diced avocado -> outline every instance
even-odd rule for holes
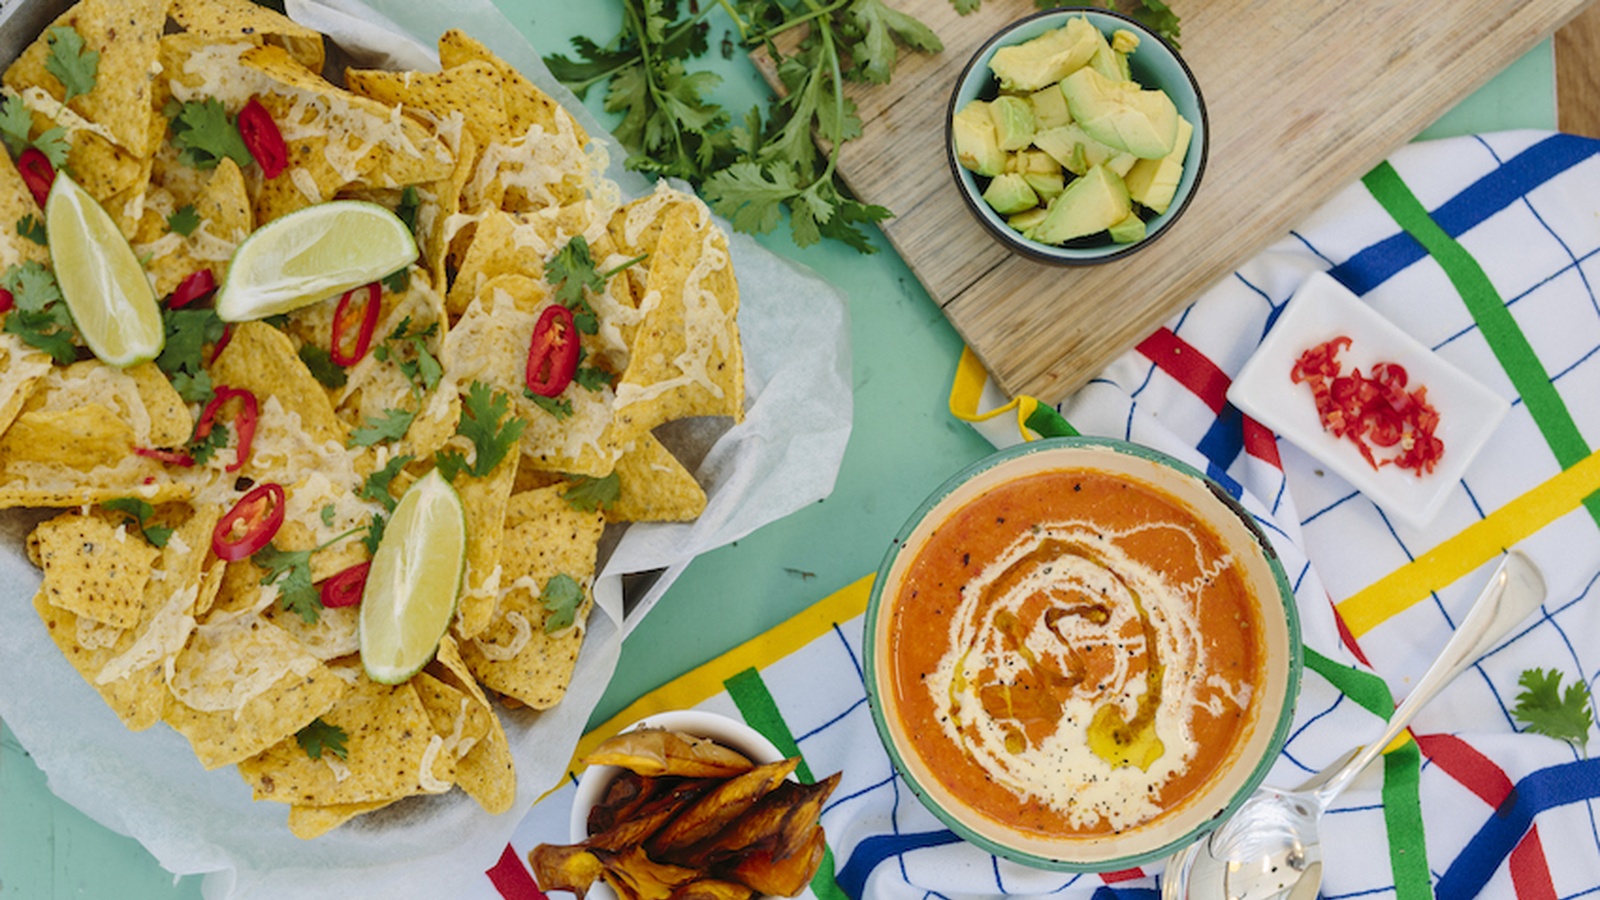
[[[1061,92],[1058,84],[1052,84],[1029,95],[1029,100],[1033,107],[1037,130],[1044,130],[1068,124],[1072,121],[1065,97]]]
[[[1082,175],[1092,166],[1103,163],[1118,155],[1118,151],[1094,139],[1077,122],[1036,133],[1032,144],[1053,158],[1063,167],[1077,175]]]
[[[1058,162],[1048,154],[1040,150],[1034,149],[1019,150],[1013,155],[1014,161],[1008,170],[1022,173],[1059,174],[1062,168]]]
[[[1132,243],[1142,240],[1146,235],[1146,224],[1137,214],[1130,212],[1128,216],[1111,226],[1108,230],[1111,240],[1116,243]]]
[[[1193,133],[1193,126],[1180,115],[1175,146],[1171,153],[1157,160],[1143,159],[1137,161],[1125,178],[1131,199],[1159,214],[1165,212],[1169,208],[1183,173],[1183,166]]]
[[[1009,215],[1023,211],[1038,205],[1038,196],[1022,174],[1008,172],[995,177],[983,193],[983,199],[997,212],[1003,215]]]
[[[1061,86],[1074,120],[1088,135],[1109,146],[1141,158],[1160,158],[1171,152],[1176,140],[1178,114],[1172,100],[1162,91],[1142,89],[1136,82],[1111,80],[1093,68],[1082,67],[1063,80]]]
[[[1129,153],[1121,153],[1106,161],[1107,167],[1120,176],[1125,176],[1140,159]]]
[[[1125,81],[1131,78],[1126,67],[1126,60],[1114,51],[1110,43],[1102,34],[1097,42],[1096,49],[1086,66],[1094,69],[1111,81]]]
[[[988,104],[988,112],[994,125],[1000,148],[1006,151],[1018,150],[1029,145],[1036,130],[1035,118],[1032,105],[1029,101],[1017,96],[1003,95]]]
[[[1086,174],[1072,181],[1050,205],[1047,217],[1026,234],[1030,239],[1050,244],[1062,244],[1071,239],[1098,233],[1125,219],[1132,211],[1128,192],[1121,178],[1103,165],[1090,167]]]
[[[1059,168],[1054,173],[1025,172],[1021,174],[1023,178],[1038,196],[1041,202],[1047,202],[1062,192],[1065,186],[1065,176]]]
[[[999,80],[1002,91],[1035,91],[1057,82],[1088,62],[1103,36],[1085,17],[1068,19],[1067,24],[1019,44],[999,48],[989,62],[990,69]]]
[[[1002,173],[1006,162],[1005,152],[1001,149],[996,132],[985,101],[972,101],[955,114],[952,121],[952,132],[958,164],[978,174],[991,177]]]
[[[1007,224],[1015,230],[1024,234],[1030,229],[1036,226],[1047,217],[1048,211],[1043,207],[1037,206],[1031,209],[1007,217]]]
[[[1110,42],[1111,49],[1115,52],[1126,56],[1132,54],[1140,44],[1141,40],[1138,34],[1126,29],[1118,29],[1113,32]]]

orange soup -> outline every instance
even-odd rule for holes
[[[1095,470],[1053,470],[1022,477],[991,489],[952,514],[917,552],[898,591],[888,630],[894,695],[907,731],[927,766],[961,802],[1018,831],[1050,836],[1096,836],[1145,825],[1178,808],[1221,769],[1256,715],[1265,667],[1261,616],[1241,568],[1213,531],[1178,501],[1149,485]]]

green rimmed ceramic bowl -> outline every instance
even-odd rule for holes
[[[1198,187],[1209,155],[1209,122],[1198,82],[1175,48],[1141,23],[1120,13],[1089,7],[1071,7],[1036,13],[1004,27],[981,46],[957,78],[947,110],[945,136],[947,162],[965,206],[989,234],[1012,251],[1037,262],[1056,265],[1091,265],[1124,258],[1150,245],[1182,215]],[[975,174],[957,162],[952,123],[956,113],[973,100],[993,100],[999,93],[999,84],[989,66],[998,49],[1022,43],[1064,26],[1070,18],[1085,18],[1109,38],[1116,29],[1132,31],[1141,41],[1128,58],[1130,74],[1142,87],[1162,90],[1171,98],[1179,113],[1193,128],[1179,183],[1167,209],[1145,219],[1145,236],[1138,240],[1119,244],[1103,233],[1054,245],[1026,238],[982,198],[990,179]]]
[[[1226,818],[1263,781],[1287,738],[1299,686],[1302,660],[1298,618],[1291,587],[1269,542],[1252,517],[1217,484],[1189,466],[1156,451],[1122,441],[1077,437],[1023,444],[991,455],[952,477],[925,501],[894,540],[877,574],[865,618],[864,653],[866,690],[880,737],[900,775],[929,810],[962,838],[990,853],[1028,866],[1065,871],[1118,871],[1162,858],[1190,843]],[[920,751],[918,733],[900,714],[893,639],[896,610],[911,565],[932,534],[956,513],[993,488],[1021,478],[1058,470],[1101,472],[1154,489],[1204,523],[1237,562],[1260,618],[1263,671],[1240,738],[1234,741],[1217,770],[1194,791],[1158,815],[1113,834],[1082,835],[1044,833],[1021,829],[974,808],[956,795]],[[1070,518],[1070,498],[1064,495],[1052,513]]]

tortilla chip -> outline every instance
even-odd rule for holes
[[[439,43],[441,65],[446,71],[478,61],[490,63],[500,72],[502,79],[502,103],[507,119],[507,133],[513,137],[520,137],[526,134],[531,126],[538,125],[550,134],[556,134],[566,128],[574,129],[578,146],[588,144],[589,136],[555,100],[531,83],[519,72],[478,41],[459,30],[452,29],[440,36]]]
[[[150,421],[146,447],[169,447],[181,445],[189,439],[194,425],[188,406],[172,385],[166,374],[153,362],[146,362],[122,370],[134,381],[145,412]]]
[[[335,412],[323,388],[299,357],[290,339],[282,332],[264,322],[247,322],[237,324],[227,345],[210,368],[213,384],[246,389],[254,393],[261,408],[269,397],[276,397],[284,410],[297,414],[303,429],[312,440],[319,443],[331,441],[344,445],[348,428]]]
[[[471,697],[486,714],[489,727],[483,737],[459,760],[455,782],[490,814],[506,812],[514,803],[516,792],[515,764],[501,722],[491,707],[486,695],[462,657],[456,640],[448,634],[442,640],[435,657],[426,670],[430,675]]]
[[[449,177],[419,189],[421,202],[418,209],[416,230],[424,261],[429,271],[434,288],[442,294],[447,290],[448,264],[451,260],[452,239],[464,229],[458,217],[464,185],[472,177],[478,156],[478,143],[469,132],[463,131],[455,146],[456,162]]]
[[[577,511],[560,498],[559,487],[554,486],[514,496],[507,505],[507,529],[502,545],[502,584],[507,585],[489,628],[477,638],[461,645],[461,655],[480,682],[492,689],[515,698],[536,709],[550,708],[564,696],[581,646],[587,614],[592,604],[591,585],[599,538],[604,526],[603,514]],[[548,581],[561,573],[573,578],[582,586],[583,597],[572,626],[551,634],[544,630],[548,614],[539,596]]]
[[[488,626],[496,605],[501,579],[501,541],[506,507],[510,497],[520,454],[514,449],[484,478],[467,477],[459,480],[456,486],[464,510],[468,539],[463,588],[454,625],[456,633],[465,640],[475,637]]]
[[[51,368],[52,363],[49,355],[23,343],[18,336],[8,333],[0,333],[0,435],[4,434],[20,412],[26,402]]]
[[[159,296],[170,294],[186,278],[203,268],[210,270],[219,285],[225,279],[228,261],[234,248],[253,230],[254,212],[242,170],[232,158],[224,157],[206,177],[191,203],[201,223],[188,236],[179,236],[181,242],[153,258],[147,266]],[[154,213],[147,208],[144,225],[137,240],[155,247],[167,247],[169,232],[166,215]],[[149,251],[147,246],[137,246],[138,250]]]
[[[159,551],[137,533],[128,531],[124,514],[93,510],[89,514],[69,513],[47,520],[36,527],[29,538],[30,552],[36,556],[45,573],[40,590],[50,604],[86,619],[120,629],[133,628],[139,621],[145,589]]]
[[[607,522],[680,522],[693,520],[703,512],[707,499],[704,491],[690,472],[652,435],[647,435],[618,461],[616,471],[619,478],[619,494],[616,502],[604,510]]]
[[[6,158],[0,161],[0,223],[12,223],[11,227],[0,228],[0,273],[15,264],[32,261],[48,265],[50,258],[45,246],[21,235],[16,225],[30,216],[37,222],[44,223],[43,214],[8,154],[3,154]]]
[[[252,788],[254,799],[315,806],[386,801],[427,791],[424,780],[450,781],[454,773],[456,756],[441,751],[443,739],[438,737],[413,684],[379,685],[358,674],[355,685],[338,701],[319,716],[325,724],[344,730],[346,754],[342,760],[312,759],[293,736],[293,732],[260,753],[238,763],[239,773]]]
[[[188,739],[201,764],[208,770],[243,761],[293,735],[328,710],[351,689],[343,677],[308,654],[280,628],[256,617],[241,627],[219,609],[197,630],[193,644],[177,655],[172,685],[175,698],[164,714],[164,720]],[[189,702],[202,698],[208,708],[229,702],[226,693],[243,691],[243,685],[267,678],[276,671],[284,673],[236,707],[196,709]],[[208,626],[218,631],[214,640],[203,639]],[[193,694],[184,689],[185,677],[197,690]]]
[[[490,209],[480,218],[455,278],[446,296],[446,308],[454,315],[461,315],[486,284],[496,276],[506,274],[522,275],[535,280],[544,279],[544,251],[536,244],[517,240],[518,221],[512,214],[496,209]]]
[[[390,799],[365,802],[316,806],[299,804],[291,805],[288,817],[288,823],[291,833],[304,840],[314,839],[358,816],[387,806],[396,801]]]
[[[636,334],[628,366],[617,388],[616,414],[621,443],[629,444],[666,421],[695,416],[717,415],[743,418],[743,362],[737,327],[738,292],[725,239],[702,205],[673,207],[666,212],[660,239],[648,261],[647,290],[658,299],[648,311]]]
[[[462,114],[465,128],[480,146],[496,141],[506,141],[511,137],[502,98],[502,79],[498,67],[486,61],[473,60],[437,73],[402,72],[367,69],[346,69],[346,83],[351,91],[389,106],[425,113],[427,119],[437,122],[447,121],[454,114]]]
[[[303,26],[267,7],[244,0],[170,0],[169,16],[187,32],[209,42],[263,39],[283,47],[294,59],[310,71],[321,72],[325,59],[323,35],[314,29]]]
[[[65,87],[45,66],[53,51],[48,40],[50,29],[60,25],[75,29],[82,39],[84,50],[99,53],[93,89],[66,102],[70,110],[109,131],[115,143],[137,158],[147,158],[155,151],[150,122],[155,113],[152,83],[156,72],[160,36],[165,25],[168,0],[81,0],[56,19],[8,68],[3,79],[5,86],[19,93],[29,86],[40,86],[58,101],[65,97]]]

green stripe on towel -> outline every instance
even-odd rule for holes
[[[1419,794],[1420,753],[1414,741],[1385,755],[1383,798],[1384,815],[1390,850],[1390,859],[1397,900],[1433,900],[1432,884],[1429,872]],[[1387,684],[1377,675],[1340,664],[1306,647],[1305,666],[1323,677],[1355,703],[1386,720],[1392,715],[1395,705]]]
[[[786,758],[798,756],[802,759],[796,769],[796,776],[804,783],[815,783],[815,778],[781,712],[757,669],[749,667],[727,679],[724,684],[731,698],[748,724],[773,743]],[[835,879],[835,863],[831,848],[825,845],[824,856],[811,884],[812,892],[821,900],[851,900],[838,885]]]
[[[1437,224],[1391,165],[1384,161],[1361,179],[1369,192],[1402,229],[1412,236],[1437,262],[1457,290],[1489,346],[1516,389],[1562,470],[1566,470],[1592,453],[1545,368],[1484,270],[1466,249]],[[1600,491],[1582,501],[1593,519],[1600,525]]]

